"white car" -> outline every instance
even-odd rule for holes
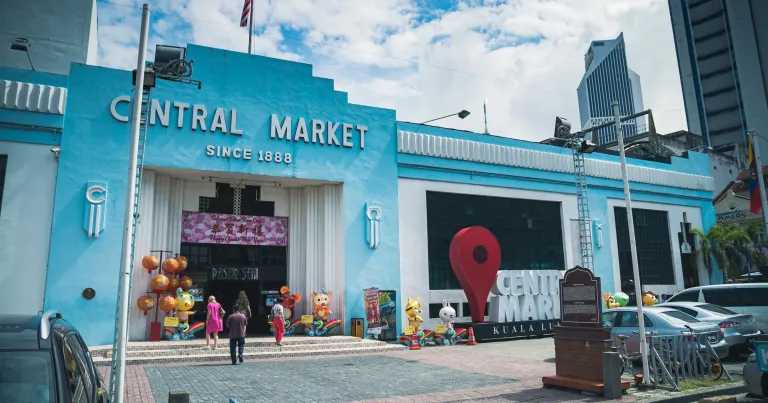
[[[701,321],[718,325],[723,332],[731,353],[745,352],[752,347],[754,342],[760,333],[757,327],[754,317],[749,314],[739,314],[728,309],[715,305],[707,303],[691,302],[667,302],[660,306],[671,308],[678,310],[696,318]]]
[[[768,333],[768,283],[744,283],[742,284],[729,284],[692,287],[674,295],[665,302],[699,302],[717,305],[728,309],[737,313],[754,315],[758,328],[763,333]]]

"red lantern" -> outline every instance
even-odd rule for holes
[[[143,311],[144,311],[144,315],[146,316],[148,311],[154,308],[155,304],[155,299],[150,296],[142,296],[138,298],[137,303],[139,309]]]
[[[191,278],[190,278],[186,276],[182,276],[179,280],[179,285],[182,289],[182,290],[186,292],[187,291],[191,288],[193,284]]]
[[[177,302],[175,298],[169,295],[167,295],[160,300],[160,309],[167,313],[166,314],[172,311],[176,308],[177,304]]]
[[[158,274],[152,278],[151,283],[151,287],[153,291],[158,292],[166,291],[169,284],[169,278],[162,274]]]
[[[168,287],[166,289],[168,292],[175,293],[176,291],[179,287],[180,283],[179,279],[175,278],[170,278]]]
[[[142,266],[149,272],[153,271],[159,267],[159,261],[156,257],[151,255],[148,255],[142,258]]]
[[[170,258],[163,262],[163,271],[164,271],[169,274],[173,274],[179,271],[180,265],[179,267],[179,263],[176,259]]]
[[[179,264],[179,268],[176,273],[180,273],[184,271],[185,271],[188,265],[188,262],[186,257],[179,255],[175,257],[175,259]]]

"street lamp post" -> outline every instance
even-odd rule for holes
[[[648,350],[645,329],[642,301],[642,290],[640,281],[638,260],[633,216],[625,151],[621,123],[621,119],[618,102],[613,100],[612,105],[614,114],[621,167],[625,198],[632,263],[636,300],[639,328],[639,333],[640,351],[643,369],[643,383],[647,385],[649,383]]]
[[[463,119],[470,115],[470,112],[466,110],[462,110],[459,112],[455,113],[444,116],[426,121],[419,124],[421,125],[446,118],[454,116],[458,116],[461,119]]]

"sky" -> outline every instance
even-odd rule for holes
[[[667,0],[254,0],[254,54],[314,64],[314,76],[335,79],[335,89],[348,92],[352,103],[395,109],[399,120],[417,123],[466,109],[472,113],[464,121],[455,116],[435,123],[447,127],[483,133],[483,101],[487,100],[488,130],[493,135],[536,141],[552,137],[556,115],[570,120],[576,129],[580,126],[576,89],[584,72],[584,56],[592,40],[612,39],[624,32],[629,67],[640,75],[645,107],[652,109],[658,132],[665,133],[686,128],[683,101]],[[189,43],[244,52],[248,49],[248,29],[239,27],[243,0],[149,0],[152,10],[148,61],[156,44],[184,46]],[[97,0],[99,23],[99,65],[129,70],[135,69],[142,0]]]

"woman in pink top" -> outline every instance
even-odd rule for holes
[[[217,349],[218,345],[218,332],[222,332],[223,328],[222,317],[224,316],[225,312],[218,302],[217,304],[215,297],[212,294],[208,299],[209,302],[207,306],[206,333],[206,348],[210,349],[210,339],[212,335],[214,339],[214,349]]]

